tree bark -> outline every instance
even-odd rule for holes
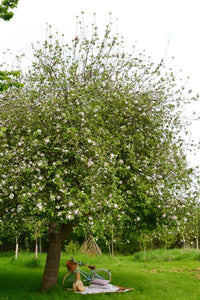
[[[17,260],[18,256],[18,252],[19,246],[18,241],[18,237],[16,237],[16,241],[15,250],[15,260]]]
[[[63,224],[58,230],[58,226],[56,222],[52,222],[49,227],[49,245],[47,254],[46,263],[44,271],[41,285],[41,289],[42,291],[47,290],[51,288],[55,285],[57,284],[58,274],[60,262],[61,252],[63,244],[67,237],[69,233],[72,233],[74,223],[70,222],[67,224]]]
[[[41,235],[39,238],[39,251],[41,255],[42,253],[42,248]]]
[[[36,228],[35,235],[35,260],[37,260],[38,256],[38,239],[37,234],[37,230]]]

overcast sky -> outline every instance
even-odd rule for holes
[[[15,12],[14,18],[7,22],[0,20],[0,63],[9,58],[2,54],[8,47],[14,55],[21,53],[25,53],[27,62],[31,59],[31,44],[45,39],[46,31],[46,24],[52,25],[54,31],[58,31],[61,35],[63,33],[70,39],[74,37],[76,30],[76,16],[81,15],[81,11],[85,11],[85,23],[89,25],[93,22],[93,13],[96,13],[97,25],[101,31],[109,21],[109,12],[112,12],[113,24],[118,17],[118,32],[123,35],[127,46],[133,46],[137,40],[137,47],[141,50],[146,49],[146,53],[152,56],[154,61],[159,61],[167,51],[165,59],[167,64],[175,69],[175,74],[178,73],[179,69],[183,69],[185,76],[189,75],[191,79],[188,86],[196,93],[200,93],[200,85],[199,81],[200,63],[200,0],[125,0],[121,1],[113,0],[70,0],[19,0],[19,4]],[[200,138],[200,120],[193,123],[193,136],[196,140]],[[200,112],[200,105],[196,103],[195,110]],[[169,59],[172,55],[176,58],[173,62]]]

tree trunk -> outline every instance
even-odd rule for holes
[[[36,228],[35,235],[35,260],[37,260],[38,256],[38,239],[37,234],[37,230]]]
[[[111,249],[112,257],[114,257],[114,233],[112,229],[112,236]]]
[[[58,230],[58,226],[56,222],[52,222],[49,227],[49,245],[47,254],[46,263],[43,275],[41,286],[41,290],[47,290],[51,288],[55,285],[57,284],[58,273],[59,269],[61,252],[63,244],[67,237],[69,233],[71,233],[73,229],[73,223],[71,222],[67,224],[63,224]]]
[[[35,249],[35,260],[37,260],[38,256],[38,245],[36,240]]]
[[[42,248],[41,235],[39,238],[39,251],[41,255],[42,253]]]
[[[167,253],[167,240],[165,238],[165,257]]]
[[[146,246],[144,244],[144,248],[143,250],[144,252],[143,251],[144,255],[144,266],[146,269]]]
[[[18,241],[18,237],[16,237],[16,241],[15,250],[15,260],[17,260],[18,256],[18,250],[19,246]]]
[[[109,243],[108,246],[110,258],[112,256],[111,253],[111,248]]]

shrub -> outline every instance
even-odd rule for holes
[[[80,246],[78,242],[71,241],[66,245],[65,246],[65,252],[68,253],[76,253],[80,250]]]

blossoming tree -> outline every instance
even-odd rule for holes
[[[14,214],[14,218],[25,222],[34,218],[47,223],[49,229],[48,233],[49,245],[41,289],[47,290],[57,283],[60,258],[63,242],[77,224],[86,224],[97,231],[116,229],[118,223],[122,229],[125,223],[134,227],[139,217],[147,227],[154,218],[158,218],[157,205],[162,202],[164,193],[170,198],[174,191],[184,184],[186,189],[190,181],[188,169],[182,151],[180,133],[182,125],[179,118],[179,109],[185,101],[180,92],[175,90],[174,75],[166,73],[163,62],[157,66],[142,54],[125,54],[123,47],[123,40],[111,33],[111,25],[107,25],[103,38],[98,35],[96,26],[92,26],[91,36],[86,36],[83,28],[70,44],[62,44],[50,34],[40,49],[34,49],[35,60],[29,70],[21,79],[23,85],[19,88],[13,86],[1,94],[0,103],[0,176],[1,218],[5,224],[8,215]]]

